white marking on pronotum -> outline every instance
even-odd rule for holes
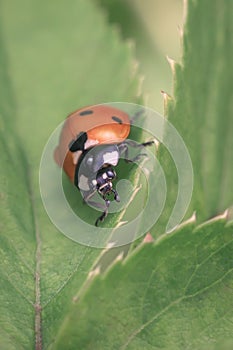
[[[75,166],[78,162],[78,160],[82,152],[83,151],[78,150],[80,151],[77,151],[72,153],[73,163]]]
[[[84,148],[86,149],[90,148],[90,147],[98,144],[99,143],[98,140],[96,140],[88,139],[85,143]]]
[[[86,176],[82,175],[81,175],[79,179],[79,181],[78,185],[81,190],[88,191],[90,188],[88,184],[88,178]]]
[[[112,151],[114,152],[106,152],[103,156],[104,164],[110,164],[115,166],[116,165],[117,165],[119,159],[119,155],[117,151]]]

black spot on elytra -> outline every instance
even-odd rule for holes
[[[118,117],[116,116],[112,116],[112,119],[117,122],[117,123],[122,124],[122,120]]]
[[[69,145],[69,149],[71,152],[75,152],[79,150],[83,151],[84,149],[85,143],[87,140],[87,133],[85,132],[81,132],[77,135],[76,139],[71,141]]]
[[[80,116],[90,115],[88,114],[93,114],[93,111],[91,110],[86,110],[79,113]]]

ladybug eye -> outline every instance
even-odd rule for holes
[[[93,114],[93,111],[91,110],[86,110],[79,113],[80,116],[90,115],[88,114]]]
[[[115,172],[114,172],[110,170],[108,170],[107,173],[108,178],[112,178],[112,180],[115,176]]]
[[[112,116],[112,119],[117,122],[117,123],[122,124],[122,120],[118,117],[116,116]]]

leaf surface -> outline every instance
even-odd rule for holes
[[[73,304],[72,309],[64,321],[53,349],[65,348],[70,349],[80,348],[87,349],[187,349],[214,348],[216,342],[232,337],[233,277],[233,231],[232,226],[226,226],[225,218],[217,218],[211,222],[197,227],[191,222],[178,229],[175,233],[163,236],[154,244],[144,244],[122,263],[115,264],[105,277],[96,278],[89,290],[77,304]]]
[[[1,320],[0,343],[4,349],[32,349],[36,340],[37,349],[41,349],[41,337],[44,349],[52,342],[56,335],[56,330],[62,321],[72,299],[86,278],[94,261],[100,255],[100,250],[79,245],[64,237],[49,220],[41,201],[38,181],[40,160],[45,143],[52,132],[68,113],[83,106],[108,101],[136,101],[138,90],[138,79],[134,76],[131,50],[128,45],[122,44],[117,33],[107,26],[101,12],[92,2],[84,0],[51,2],[22,0],[20,3],[16,1],[2,1],[0,14],[1,22],[1,52],[0,56],[1,102],[0,121],[1,141],[1,210],[1,268],[0,272],[2,284],[1,301]]]
[[[208,0],[200,1],[188,0],[187,5],[187,19],[184,27],[183,44],[183,55],[181,64],[173,62],[171,64],[174,74],[174,98],[167,100],[167,114],[170,121],[177,129],[181,135],[190,153],[193,165],[194,175],[194,187],[193,196],[190,208],[190,213],[196,211],[198,221],[201,222],[211,217],[221,213],[233,203],[233,192],[229,190],[232,186],[233,170],[233,117],[233,91],[232,87],[233,75],[233,45],[232,37],[233,23],[231,19],[231,14],[233,10],[233,3],[226,0],[221,2]],[[176,195],[177,185],[177,176],[170,176],[167,181],[171,181],[167,209],[170,203],[173,203]],[[165,164],[168,174],[175,174],[175,167],[166,159]]]

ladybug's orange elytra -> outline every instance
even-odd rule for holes
[[[128,114],[116,108],[106,105],[96,105],[79,109],[69,115],[65,121],[60,137],[59,144],[55,150],[54,154],[54,158],[57,164],[62,167],[72,182],[74,181],[74,176],[76,163],[73,160],[74,158],[72,153],[69,149],[69,145],[72,140],[75,140],[80,133],[85,132],[87,135],[87,145],[86,149],[94,145],[111,144],[119,143],[125,140],[128,136],[130,132],[130,120]]]

